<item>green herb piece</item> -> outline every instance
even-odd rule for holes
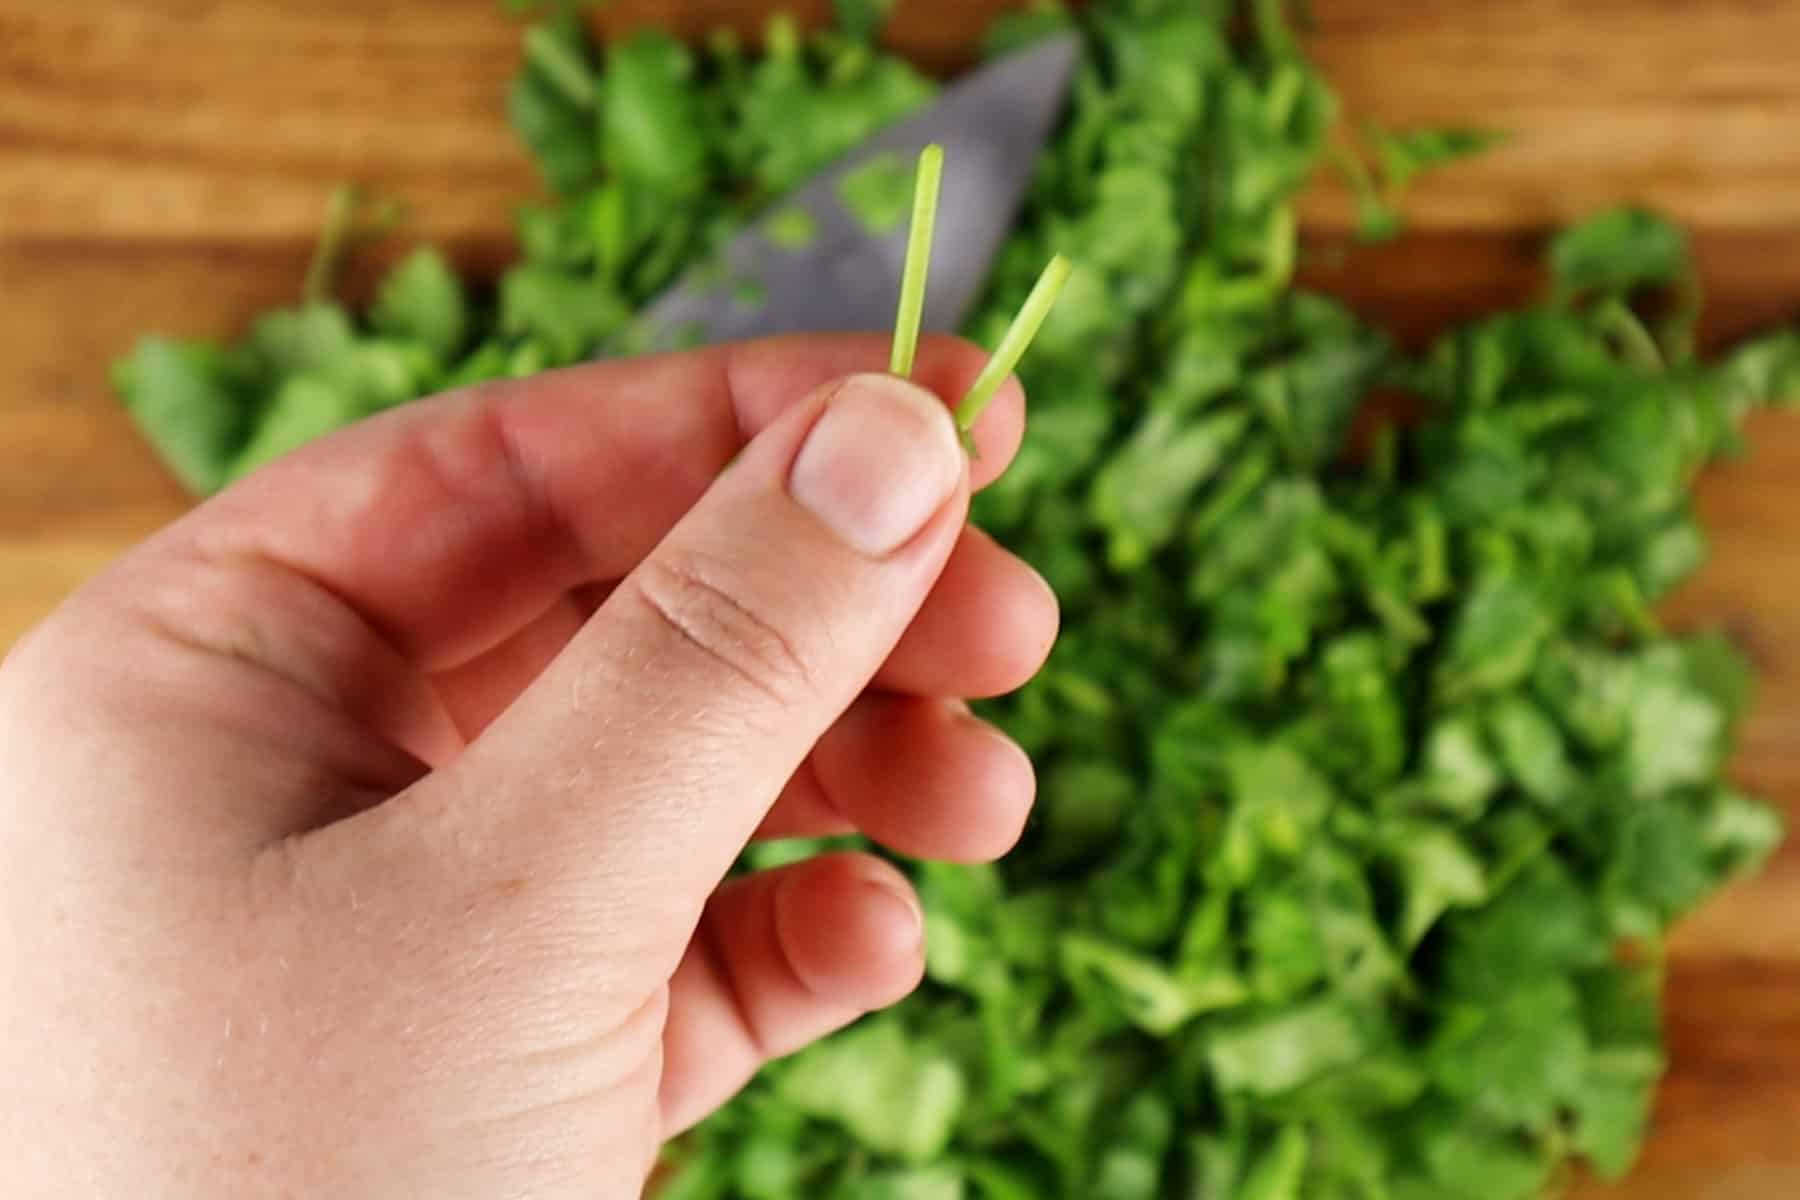
[[[913,368],[922,320],[944,156],[942,147],[933,143],[922,150],[917,164],[912,217],[905,257],[889,371],[902,378],[909,378]]]
[[[1642,209],[1622,208],[1602,213],[1559,234],[1550,245],[1550,265],[1560,290],[1565,294],[1588,292],[1623,295],[1641,287],[1669,285],[1688,271],[1687,235],[1667,219]]]
[[[183,344],[159,337],[147,337],[115,368],[114,380],[134,421],[182,484],[196,493],[208,493],[223,485],[228,475],[230,463],[247,432],[247,411],[236,402],[230,386],[223,355],[218,348],[201,343]]]
[[[641,186],[649,196],[685,196],[704,185],[708,143],[706,118],[691,84],[694,67],[689,50],[664,34],[644,29],[608,49],[601,87],[601,140],[603,164],[618,178]]]
[[[766,230],[770,241],[784,249],[802,250],[813,244],[819,234],[816,219],[806,210],[796,207],[787,207],[770,217]]]
[[[761,280],[747,278],[734,281],[731,288],[732,297],[736,304],[747,309],[759,309],[767,302],[768,288]]]
[[[582,58],[579,41],[568,36],[567,27],[545,24],[531,27],[524,36],[523,42],[526,61],[552,83],[569,103],[584,109],[591,109],[595,105],[596,95],[591,69]]]
[[[1420,175],[1487,152],[1507,141],[1507,134],[1490,130],[1450,127],[1435,127],[1398,131],[1390,130],[1371,122],[1369,132],[1390,195],[1408,188]]]
[[[781,1096],[806,1114],[847,1125],[872,1147],[908,1162],[926,1162],[938,1156],[949,1142],[967,1097],[963,1073],[954,1059],[932,1049],[910,1046],[897,1021],[869,1021],[837,1042],[828,1053],[815,1054],[785,1073],[778,1084]]]
[[[270,311],[255,321],[243,348],[251,359],[272,378],[283,379],[295,375],[329,370],[353,354],[357,343],[357,334],[349,313],[336,303],[309,302],[297,307]]]
[[[383,282],[370,313],[371,326],[384,334],[416,341],[445,360],[455,355],[466,341],[470,320],[467,300],[460,280],[454,275],[444,257],[437,251],[426,247],[415,252],[397,266]]]
[[[334,188],[328,199],[323,227],[305,276],[301,294],[304,303],[318,303],[330,299],[343,260],[357,241],[386,234],[399,222],[402,214],[399,204],[389,201],[371,201],[359,188],[346,184]]]
[[[313,440],[348,424],[372,411],[355,389],[322,376],[300,375],[288,380],[275,395],[268,410],[261,418],[251,439],[231,465],[230,477],[235,479]]]
[[[582,23],[574,16],[566,14],[527,30],[524,69],[513,79],[506,96],[507,113],[512,126],[535,156],[540,172],[558,194],[571,195],[592,183],[598,170],[600,141],[595,135],[595,105],[599,84],[589,65],[588,48]]]
[[[908,212],[907,185],[913,178],[913,172],[899,155],[883,151],[845,172],[837,182],[836,189],[840,200],[851,215],[870,236],[884,236],[898,229]]]
[[[1344,146],[1334,150],[1331,159],[1350,185],[1357,204],[1357,234],[1360,240],[1372,242],[1385,241],[1400,233],[1405,194],[1419,176],[1484,153],[1508,140],[1504,132],[1454,127],[1431,127],[1395,132],[1374,121],[1365,123],[1365,136],[1374,158],[1373,169],[1358,152]]]
[[[356,190],[348,185],[341,185],[333,190],[328,200],[323,228],[308,267],[302,289],[302,298],[309,303],[325,300],[329,295],[341,260],[351,236],[353,218],[358,200]]]
[[[894,6],[895,0],[833,0],[833,6],[839,26],[846,36],[859,41],[872,42],[878,37]]]
[[[631,311],[613,289],[602,281],[540,267],[526,266],[510,272],[502,282],[500,304],[502,332],[540,342],[555,363],[573,361],[624,324]]]
[[[1001,337],[989,360],[956,407],[957,426],[967,436],[996,394],[1017,367],[1053,308],[1073,269],[1072,263],[1059,253],[1045,267],[1020,309]]]
[[[1230,1024],[1216,1030],[1209,1040],[1207,1058],[1220,1088],[1227,1094],[1278,1095],[1335,1068],[1350,1064],[1367,1050],[1367,1040],[1354,1013],[1338,1003],[1322,1002],[1298,1007],[1286,1013]]]

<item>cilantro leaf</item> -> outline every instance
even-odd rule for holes
[[[1549,256],[1551,268],[1559,289],[1566,294],[1585,292],[1624,294],[1641,287],[1672,284],[1688,270],[1687,236],[1667,219],[1640,208],[1620,208],[1600,214],[1559,234],[1552,243]]]
[[[908,213],[913,169],[897,154],[883,153],[874,155],[844,173],[836,185],[839,199],[867,233],[874,237],[884,235],[899,228]]]
[[[655,195],[685,195],[704,185],[707,144],[698,100],[689,84],[694,68],[689,51],[665,35],[644,30],[608,48],[602,86],[600,139],[604,166],[623,182],[639,185]]]
[[[373,328],[395,337],[416,341],[442,359],[451,359],[464,344],[469,326],[469,311],[463,287],[441,254],[430,248],[421,248],[398,265],[384,281],[369,315]]]
[[[229,465],[246,435],[248,413],[234,400],[219,350],[200,343],[183,344],[150,336],[140,342],[130,358],[119,364],[114,377],[132,418],[183,485],[197,492],[210,492],[223,484],[229,473]]]

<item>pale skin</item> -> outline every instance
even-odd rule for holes
[[[582,368],[412,404],[321,441],[247,479],[132,551],[28,635],[0,665],[0,1139],[0,1193],[9,1196],[637,1197],[664,1142],[727,1100],[760,1066],[912,991],[923,972],[919,905],[901,873],[872,855],[828,855],[760,876],[725,878],[749,839],[858,830],[901,854],[967,861],[997,857],[1019,836],[1034,792],[1029,761],[960,701],[1016,688],[1040,666],[1056,633],[1055,601],[1033,571],[966,524],[969,495],[1004,469],[1023,431],[1023,395],[1010,383],[977,428],[978,457],[963,456],[941,397],[960,396],[984,363],[977,348],[936,338],[920,347],[915,389],[883,376],[885,338],[792,339]]]

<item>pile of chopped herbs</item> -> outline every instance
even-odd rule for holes
[[[1692,353],[1695,290],[1682,233],[1642,211],[1608,212],[1558,238],[1543,306],[1482,321],[1409,358],[1331,299],[1296,287],[1295,193],[1326,156],[1335,104],[1269,0],[1238,24],[1226,0],[1099,0],[1073,17],[1041,9],[997,26],[995,52],[1074,23],[1088,43],[1072,102],[967,332],[991,346],[1053,252],[1078,264],[1025,366],[1033,425],[1015,467],[978,502],[978,520],[1046,573],[1065,606],[1065,633],[1039,680],[986,710],[1029,749],[1041,770],[1042,802],[1021,847],[998,866],[909,865],[929,913],[928,982],[916,997],[772,1068],[678,1149],[664,1196],[884,1200],[1529,1200],[1578,1159],[1611,1176],[1632,1164],[1659,1073],[1660,941],[1672,922],[1779,840],[1778,820],[1721,777],[1750,673],[1726,639],[1663,631],[1654,605],[1704,557],[1688,486],[1755,406],[1800,393],[1800,338],[1781,334],[1705,366]],[[651,296],[816,168],[932,95],[935,85],[867,41],[882,6],[862,0],[841,32],[802,37],[780,18],[755,57],[723,36],[693,50],[649,32],[600,48],[570,19],[534,26],[509,108],[557,198],[521,216],[522,260],[479,302],[429,249],[401,264],[364,314],[321,300],[264,317],[233,346],[146,340],[119,373],[127,404],[179,476],[203,493],[323,430],[447,385],[574,362],[612,338]],[[1483,139],[1411,135],[1384,140],[1364,224],[1391,234],[1386,206],[1409,175]],[[1377,389],[1424,400],[1427,418],[1346,458],[1352,414]],[[899,221],[908,205],[904,173],[863,199]],[[750,853],[763,866],[807,848],[776,844]]]

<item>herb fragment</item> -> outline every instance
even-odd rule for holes
[[[899,155],[882,152],[849,169],[839,178],[836,187],[840,201],[869,236],[883,236],[896,230],[907,215],[907,184],[913,176]]]
[[[987,406],[1016,368],[1056,303],[1073,270],[1071,262],[1062,255],[1055,255],[1045,267],[1019,311],[1000,339],[987,363],[956,408],[958,427],[965,435],[969,434]]]
[[[917,163],[911,224],[906,248],[889,371],[902,378],[909,378],[913,369],[926,295],[929,267],[944,158],[942,146],[933,143],[922,150]]]
[[[818,233],[817,222],[810,213],[799,207],[789,207],[781,210],[770,218],[766,228],[767,234],[771,242],[785,250],[804,250],[815,241]]]

